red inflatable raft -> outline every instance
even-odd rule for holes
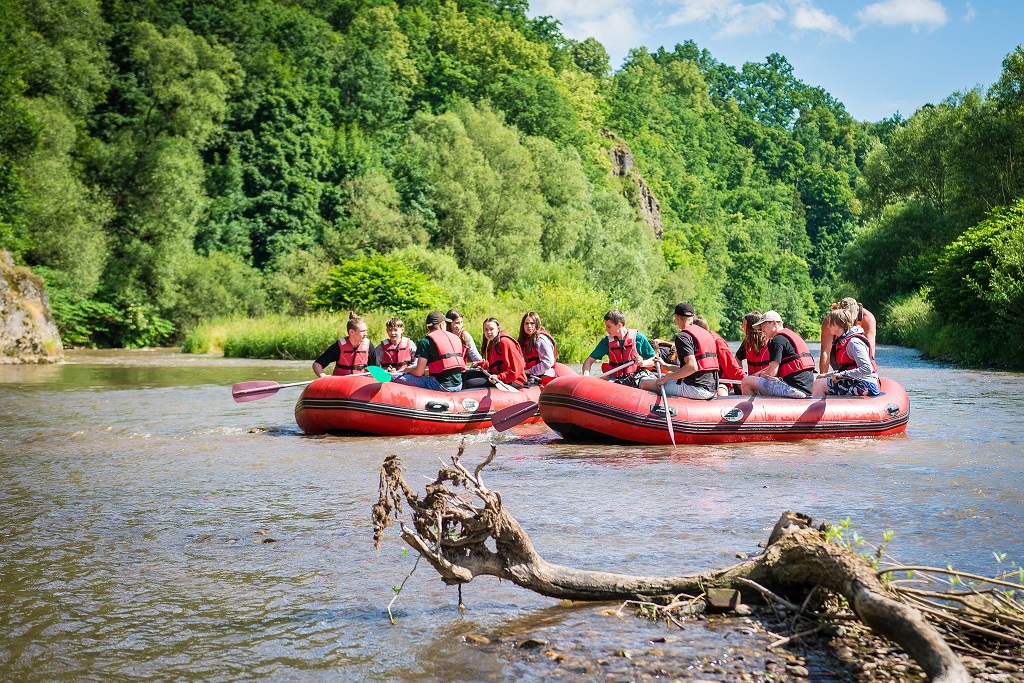
[[[897,382],[882,378],[879,385],[883,393],[877,397],[821,397],[802,400],[768,397],[729,396],[703,401],[669,397],[668,403],[677,444],[703,444],[819,438],[885,436],[905,432],[909,418],[909,397]],[[589,377],[565,377],[556,379],[547,385],[539,401],[541,418],[564,438],[572,440],[671,444],[661,395]]]
[[[537,401],[542,390],[537,386],[512,392],[491,388],[474,389],[457,392],[435,391],[393,382],[380,382],[368,376],[325,376],[305,387],[295,406],[295,416],[299,427],[307,434],[321,434],[331,432],[353,432],[387,436],[449,434],[490,428],[492,414],[498,410],[525,402]],[[576,375],[574,370],[557,363],[556,373]],[[527,421],[539,422],[539,416]]]

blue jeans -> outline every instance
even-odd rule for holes
[[[461,390],[461,384],[457,387],[449,388],[443,385],[435,378],[431,376],[417,376],[409,374],[404,374],[392,380],[397,383],[414,386],[421,388],[446,392],[456,392]]]

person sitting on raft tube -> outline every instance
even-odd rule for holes
[[[407,337],[403,336],[404,330],[404,322],[398,317],[387,320],[386,327],[388,338],[381,341],[376,350],[381,367],[392,372],[402,372],[412,365],[416,358],[416,351],[414,343]]]
[[[753,325],[760,319],[762,314],[756,311],[752,311],[744,316],[742,327],[744,334],[744,339],[739,348],[736,355],[737,361],[746,362],[746,374],[756,374],[767,368],[769,364],[769,358],[767,344],[767,338],[762,329]]]
[[[518,342],[522,350],[525,361],[525,371],[530,384],[545,384],[555,377],[554,365],[557,359],[557,346],[553,338],[543,326],[537,313],[532,311],[522,317],[518,338]]]
[[[877,327],[875,316],[853,297],[847,297],[831,305],[831,311],[843,309],[849,310],[855,314],[855,324],[861,327],[868,342],[872,360],[875,355],[875,344]],[[828,329],[824,319],[821,328],[821,344],[818,367],[819,373],[824,374],[837,368],[830,355],[834,338]]]
[[[406,373],[394,379],[395,382],[439,391],[456,392],[462,390],[462,375],[465,365],[461,340],[455,335],[446,330],[446,318],[439,312],[433,311],[426,316],[427,335],[417,344],[415,365],[409,368]]]
[[[861,326],[856,324],[856,312],[848,308],[840,308],[830,312],[825,318],[824,324],[830,331],[832,338],[831,356],[838,368],[835,372],[819,375],[814,384],[813,395],[876,396],[880,394],[877,366],[870,353],[870,343]]]
[[[471,334],[465,329],[463,316],[459,311],[452,309],[446,313],[447,325],[448,331],[459,337],[463,347],[464,360],[466,364],[483,360],[483,357],[479,351],[475,342]]]
[[[659,394],[663,385],[668,396],[679,397],[701,400],[709,400],[718,395],[719,363],[715,339],[711,332],[695,324],[695,311],[690,303],[680,303],[674,307],[674,320],[679,330],[674,339],[677,356],[681,361],[680,366],[669,366],[671,372],[660,377],[644,381],[639,388]]]
[[[347,336],[340,339],[323,352],[312,364],[313,372],[319,377],[326,377],[325,367],[331,363],[336,363],[332,374],[336,376],[364,373],[369,365],[379,365],[379,361],[376,348],[372,346],[367,338],[367,326],[365,320],[351,312],[347,325]]]
[[[693,318],[693,324],[708,331],[714,339],[719,365],[720,379],[735,381],[736,393],[739,393],[739,383],[746,375],[736,356],[732,351],[727,341],[711,329],[706,320],[699,316]],[[729,393],[727,386],[725,394]],[[722,394],[720,385],[719,393]]]
[[[483,322],[483,334],[482,351],[487,359],[476,363],[474,367],[464,372],[464,388],[475,388],[495,384],[499,381],[516,388],[524,388],[527,383],[524,355],[517,340],[502,330],[497,319],[490,317]]]
[[[768,341],[769,364],[767,368],[755,374],[748,375],[741,383],[743,395],[760,395],[790,398],[806,398],[812,394],[815,376],[813,359],[805,342],[797,333],[784,327],[781,317],[778,312],[769,310],[753,325],[762,329]]]
[[[602,339],[584,362],[582,368],[582,374],[586,376],[590,375],[590,369],[594,362],[601,360],[606,354],[609,358],[608,369],[614,368],[633,361],[629,366],[612,374],[610,381],[638,388],[642,381],[656,378],[653,372],[644,368],[652,366],[644,360],[654,358],[655,352],[649,340],[640,331],[625,328],[626,317],[619,309],[612,309],[605,314],[604,321],[607,336]]]

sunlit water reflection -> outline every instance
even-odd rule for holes
[[[386,453],[401,454],[414,487],[456,449],[460,437],[374,438],[302,437],[291,415],[299,389],[287,389],[263,401],[233,404],[228,387],[240,380],[292,381],[309,378],[308,363],[229,360],[159,351],[73,352],[61,366],[0,366],[0,517],[3,521],[0,572],[0,679],[40,681],[122,678],[162,680],[518,680],[544,677],[486,656],[459,653],[460,635],[528,628],[533,621],[579,629],[579,610],[495,581],[479,580],[463,589],[469,613],[457,613],[455,589],[443,586],[425,564],[416,570],[394,608],[397,626],[388,623],[387,605],[415,562],[394,534],[375,552],[368,514],[377,494],[378,466]],[[965,371],[920,360],[908,350],[884,347],[878,356],[885,373],[905,385],[912,400],[908,434],[891,438],[673,448],[564,444],[542,425],[519,428],[510,434],[477,433],[469,437],[468,461],[484,457],[493,438],[500,456],[485,474],[548,560],[574,566],[653,574],[679,574],[733,563],[737,552],[755,553],[781,511],[792,508],[830,521],[849,517],[868,540],[877,541],[886,528],[896,531],[890,552],[907,562],[957,566],[986,574],[995,569],[994,551],[1024,562],[1022,434],[1024,423],[1024,376],[1015,373]],[[598,650],[622,634],[603,619],[589,642]],[[715,635],[696,636],[693,642],[717,648]]]

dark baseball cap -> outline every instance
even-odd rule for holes
[[[445,322],[446,320],[445,316],[441,313],[436,311],[432,311],[427,315],[426,320],[426,325],[429,327],[433,327]]]
[[[683,317],[691,317],[695,316],[695,311],[692,305],[689,303],[684,302],[676,305],[674,309],[674,314]]]

